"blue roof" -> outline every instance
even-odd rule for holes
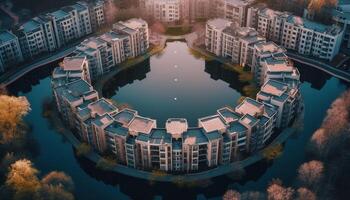
[[[208,142],[208,138],[206,137],[202,128],[192,128],[188,129],[183,135],[184,139],[184,142],[187,138],[191,137],[195,138],[195,143],[197,144],[206,143]]]
[[[226,130],[230,133],[239,132],[237,133],[241,132],[244,132],[248,130],[247,128],[238,121],[235,121],[230,123],[228,129]]]
[[[112,134],[113,134],[126,137],[128,134],[128,129],[124,127],[118,122],[114,121],[113,123],[105,128],[106,131]]]
[[[1,31],[0,34],[0,44],[11,41],[12,40],[16,39],[16,36],[12,33],[8,31]]]
[[[212,131],[214,132],[207,133],[205,134],[209,141],[212,140],[216,140],[222,138],[221,134],[217,131]]]

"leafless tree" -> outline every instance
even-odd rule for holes
[[[304,187],[300,188],[297,191],[297,195],[296,200],[316,200],[316,195],[310,190],[306,188],[302,188]]]
[[[241,198],[241,196],[239,192],[235,191],[230,189],[231,190],[227,190],[223,196],[223,200],[240,200]]]
[[[281,182],[282,181],[277,180],[273,180],[272,182],[267,189],[267,194],[268,200],[292,200],[294,195],[295,190],[289,187],[284,187]]]

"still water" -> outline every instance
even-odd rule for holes
[[[118,102],[127,103],[133,108],[139,111],[141,115],[156,119],[159,127],[164,127],[167,118],[186,118],[191,126],[197,126],[197,119],[203,117],[214,114],[216,110],[226,105],[234,106],[241,95],[240,91],[242,84],[238,80],[237,74],[228,71],[221,70],[220,66],[216,63],[206,64],[204,59],[196,58],[192,55],[184,42],[168,42],[166,49],[161,55],[154,56],[147,61],[139,65],[132,69],[119,74],[104,87],[103,92],[104,97],[111,98]],[[229,82],[222,81],[220,78],[226,76]]]
[[[305,105],[304,127],[301,132],[293,136],[285,143],[283,154],[271,163],[261,162],[247,169],[244,181],[236,182],[225,176],[215,178],[196,186],[188,187],[181,187],[171,184],[155,184],[121,175],[102,172],[94,168],[94,165],[85,159],[77,158],[71,145],[56,131],[51,128],[47,120],[42,115],[42,105],[46,98],[51,98],[50,73],[57,63],[53,63],[26,75],[11,86],[10,90],[13,94],[26,96],[31,104],[32,110],[25,120],[32,126],[33,134],[38,144],[39,153],[34,159],[35,166],[44,174],[53,170],[63,171],[71,176],[75,183],[75,190],[76,198],[80,200],[101,199],[105,200],[114,199],[153,199],[157,197],[169,199],[219,198],[229,187],[240,191],[253,190],[264,191],[269,182],[274,178],[279,178],[287,185],[292,185],[295,180],[297,167],[305,160],[305,148],[311,135],[320,125],[330,104],[344,91],[348,88],[346,84],[322,72],[300,64],[296,63],[301,73],[302,84],[301,89]],[[237,75],[221,68],[219,63],[211,62],[206,62],[191,55],[186,45],[180,42],[167,43],[167,47],[161,55],[155,56],[134,68],[117,75],[104,89],[103,93],[107,97],[111,97],[120,102],[127,102],[142,115],[157,119],[159,126],[164,126],[163,122],[169,117],[186,117],[192,125],[196,123],[197,118],[214,113],[216,109],[226,104],[234,106],[241,93],[242,84],[237,81]],[[173,101],[176,96],[178,101]],[[176,83],[175,78],[179,78]]]

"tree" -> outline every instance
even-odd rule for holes
[[[269,186],[267,189],[268,199],[269,200],[292,200],[293,198],[294,193],[294,189],[293,189],[289,187],[285,188],[285,186],[284,188],[280,180],[276,179],[278,180],[273,180],[273,181]]]
[[[110,0],[106,1],[105,9],[104,9],[105,11],[105,15],[107,25],[108,24],[110,24],[114,23],[116,17],[118,12],[118,9],[113,0]]]
[[[59,187],[65,190],[69,191],[73,191],[74,189],[74,184],[70,176],[66,175],[64,172],[52,171],[44,177],[41,181],[43,185],[47,185],[53,187]]]
[[[324,167],[323,163],[319,161],[314,160],[303,164],[299,167],[298,173],[298,177],[300,181],[304,184],[309,187],[315,188],[319,183],[323,176],[324,168]]]
[[[309,4],[308,5],[308,9],[315,12],[319,12],[323,9],[327,7],[334,7],[336,6],[338,1],[336,0],[310,0]]]
[[[22,123],[23,118],[30,110],[30,105],[26,98],[24,97],[17,97],[4,95],[0,95],[0,142],[2,143],[6,143],[10,142],[19,137],[23,136],[24,132],[22,128],[23,128],[23,121]]]
[[[223,196],[223,200],[240,200],[241,198],[241,196],[239,192],[235,191],[230,189],[231,190],[227,190]]]
[[[150,28],[152,32],[158,33],[160,34],[164,34],[166,32],[166,28],[161,22],[157,21],[153,23]]]
[[[81,143],[80,145],[76,147],[76,152],[77,156],[85,156],[89,154],[92,150],[91,146],[89,144],[85,143]]]
[[[96,164],[96,168],[103,170],[112,170],[116,165],[116,161],[109,158],[105,158],[101,157]]]
[[[73,194],[69,192],[58,186],[47,185],[43,185],[38,192],[37,196],[36,197],[37,200],[74,200],[74,198]]]
[[[296,200],[316,200],[316,196],[313,192],[306,188],[302,188],[304,187],[300,188],[297,191],[297,196]]]
[[[323,128],[329,133],[336,134],[348,128],[349,122],[348,120],[350,116],[349,117],[350,103],[350,90],[344,93],[332,103],[331,107],[327,110],[327,114],[322,124],[322,128]]]
[[[40,187],[40,183],[37,176],[38,172],[38,170],[33,167],[32,162],[26,159],[21,159],[12,164],[9,170],[9,172],[7,176],[6,183],[7,186],[14,190],[15,194],[14,195],[15,199],[20,199],[24,197],[25,196],[34,196]]]

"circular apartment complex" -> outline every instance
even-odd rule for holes
[[[97,51],[103,51],[107,56],[109,51],[113,53],[108,47],[114,45],[120,38],[119,32],[114,30],[97,38],[90,38],[82,43],[74,55],[65,58],[61,66],[55,69],[52,76],[52,85],[58,109],[63,119],[71,128],[75,130],[81,141],[90,144],[97,152],[113,154],[118,163],[133,168],[145,170],[159,170],[171,173],[189,173],[206,170],[234,162],[239,154],[251,154],[266,146],[275,130],[285,128],[292,122],[299,109],[300,96],[298,88],[299,82],[299,71],[292,66],[288,58],[284,53],[284,49],[271,42],[258,41],[252,47],[258,57],[250,58],[259,61],[253,68],[252,72],[262,85],[256,99],[246,98],[234,108],[226,107],[221,108],[211,115],[199,118],[196,126],[189,126],[187,119],[178,117],[167,119],[164,126],[158,126],[156,119],[140,116],[136,110],[124,108],[120,110],[112,104],[110,100],[100,97],[91,84],[99,76],[95,75],[98,71],[91,57],[86,56],[95,46]],[[114,26],[124,32],[125,26],[148,35],[146,25],[139,20],[130,21]],[[113,70],[106,62],[102,70],[103,74]],[[148,41],[139,45],[147,49]],[[258,37],[249,33],[243,37]],[[177,102],[177,96],[168,98]],[[122,64],[115,69],[121,71]],[[190,74],[195,81],[196,74]],[[145,94],[138,97],[142,102],[142,96],[151,94]],[[168,63],[164,63],[164,67],[169,67]],[[145,52],[139,51],[140,56]],[[170,65],[170,67],[174,67],[179,65]],[[157,110],[156,106],[151,109]],[[159,82],[161,88],[163,83]],[[242,34],[242,30],[238,30]]]

